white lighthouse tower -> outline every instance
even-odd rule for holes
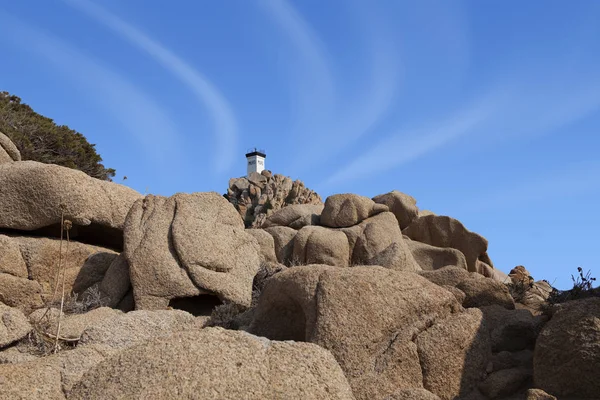
[[[265,161],[266,155],[264,151],[255,148],[246,153],[247,163],[247,177],[253,172],[261,173],[265,168]]]

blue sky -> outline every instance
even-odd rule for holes
[[[245,174],[245,151],[254,145],[267,151],[267,169],[300,179],[323,196],[351,191],[369,197],[395,189],[416,197],[419,207],[455,217],[490,241],[489,253],[497,268],[506,272],[516,265],[524,264],[537,279],[546,279],[563,289],[570,285],[570,276],[579,265],[600,275],[598,259],[600,214],[597,199],[600,194],[600,5],[596,0],[564,1],[540,0],[519,1],[281,0],[172,1],[144,0],[51,0],[4,2],[0,5],[0,89],[18,95],[35,110],[83,133],[96,146],[106,165],[117,169],[117,183],[126,175],[126,184],[141,192],[168,195],[178,192],[225,191],[229,178]]]

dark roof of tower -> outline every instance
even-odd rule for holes
[[[266,154],[264,150],[255,148],[253,148],[247,152],[245,156],[248,158],[249,157],[258,155],[264,158],[266,158]]]

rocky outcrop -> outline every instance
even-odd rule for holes
[[[542,316],[534,317],[530,311],[523,309],[509,310],[499,305],[493,305],[480,308],[484,314],[486,322],[490,331],[491,342],[493,352],[500,352],[505,351],[514,352],[529,349],[533,349],[535,342],[541,328],[546,321],[546,318]]]
[[[125,238],[125,256],[129,265],[136,309],[165,309],[171,299],[207,295],[217,296],[221,301],[247,305],[251,303],[252,280],[259,267],[259,245],[254,237],[245,232],[243,224],[233,206],[217,193],[177,194],[169,198],[150,195],[136,202],[127,217],[124,234]]]
[[[408,271],[419,271],[421,269],[413,257],[403,237],[393,214],[389,212],[382,212],[361,222],[355,229],[351,228],[343,231],[347,234],[350,243],[355,243],[352,247],[352,255],[351,259],[353,265],[377,265],[397,270]]]
[[[32,328],[24,314],[20,310],[8,306],[0,302],[0,348],[5,347],[21,339],[29,333]]]
[[[272,213],[266,220],[262,226],[264,228],[275,226],[284,226],[299,230],[305,226],[314,225],[319,225],[321,213],[324,207],[323,204],[298,204],[294,205],[286,206]]]
[[[293,252],[292,259],[303,265],[312,264],[320,264],[344,267],[349,266],[349,246],[347,237],[343,232],[329,229],[318,226],[305,226],[296,233],[293,243]]]
[[[178,310],[160,310],[154,311],[140,310],[123,314],[119,313],[87,326],[81,335],[80,345],[88,346],[93,345],[101,345],[116,350],[125,349],[152,339],[167,337],[175,333],[187,330],[198,329],[197,321],[191,314]]]
[[[52,297],[56,283],[56,277],[59,270],[59,261],[65,272],[65,293],[70,294],[81,294],[94,285],[102,281],[107,270],[117,255],[113,250],[71,241],[69,245],[61,244],[59,239],[34,237],[24,237],[0,235],[0,250],[4,249],[4,254],[0,253],[0,301],[28,313],[33,309],[38,308]]]
[[[250,332],[276,340],[291,340],[312,342],[330,350],[343,369],[357,399],[375,399],[393,395],[400,388],[426,389],[443,398],[452,398],[471,391],[480,378],[490,355],[489,335],[481,323],[481,313],[476,310],[464,312],[452,294],[414,273],[396,271],[375,266],[346,268],[313,265],[292,268],[277,274],[268,281],[259,299]],[[452,379],[447,376],[448,369],[457,372]],[[442,344],[449,335],[454,339]]]
[[[60,333],[61,337],[73,339],[79,339],[84,331],[90,326],[97,325],[101,325],[107,320],[122,314],[119,310],[106,307],[100,307],[81,314],[61,315],[61,326]],[[46,332],[56,333],[60,310],[55,308],[50,309],[40,309],[30,314],[29,319],[31,323],[40,327]]]
[[[124,254],[122,253],[113,259],[108,268],[102,280],[99,285],[99,289],[103,305],[114,308],[118,306],[120,303],[132,289],[129,272],[129,266]]]
[[[392,395],[385,397],[385,400],[440,400],[440,398],[434,394],[424,389],[401,389]]]
[[[12,141],[7,136],[0,132],[0,164],[13,162],[16,161],[21,161],[21,155],[19,151]]]
[[[276,252],[275,254],[275,244],[274,237],[263,229],[257,228],[255,229],[247,229],[246,232],[254,237],[257,241],[260,247],[260,251],[261,261],[268,263],[278,263]]]
[[[467,270],[459,267],[453,266],[447,266],[432,271],[426,270],[418,272],[419,274],[427,279],[432,282],[440,286],[446,285],[455,287],[462,282],[466,280],[471,278],[471,276]]]
[[[265,231],[271,235],[274,241],[274,249],[277,261],[279,263],[286,265],[296,264],[296,262],[293,258],[294,241],[297,231],[292,228],[281,226],[275,226],[264,229]]]
[[[534,312],[540,312],[553,290],[549,282],[542,280],[536,282],[527,269],[524,266],[520,265],[512,269],[508,274],[510,291],[515,301]]]
[[[352,210],[344,224],[355,222],[357,224],[340,228],[335,228],[319,225],[307,225],[297,230],[291,227],[282,225],[269,226],[263,230],[273,237],[275,255],[278,262],[285,265],[323,264],[344,267],[351,265],[377,265],[392,269],[416,271],[421,269],[414,259],[402,235],[395,216],[390,212],[384,211],[388,206],[375,204],[371,199],[358,196],[343,195],[342,197],[333,196],[333,200],[327,199],[324,214],[329,206],[330,219],[340,219],[347,218],[338,206],[350,204]],[[296,221],[297,212],[287,213],[295,217],[277,219],[283,223],[292,220]],[[266,255],[271,252],[265,239],[263,249]],[[254,236],[261,236],[262,232],[255,232]],[[285,214],[284,208],[280,213]]]
[[[554,396],[550,395],[542,390],[538,389],[529,389],[528,391],[527,389],[525,400],[556,400],[558,399]]]
[[[477,260],[479,259],[493,267],[486,252],[488,244],[486,239],[481,236],[466,229],[463,224],[456,219],[445,216],[426,215],[415,219],[402,233],[407,236],[416,241],[425,243],[437,247],[457,249],[463,253],[467,262],[468,271],[477,272]]]
[[[78,347],[73,350],[65,351],[45,357],[13,365],[0,365],[0,394],[2,399],[37,399],[62,400],[67,399],[72,388],[82,377],[90,369],[114,353],[109,349],[97,346],[88,346],[84,347]]]
[[[247,227],[261,228],[270,217],[279,210],[289,206],[306,204],[311,205],[322,205],[322,200],[317,193],[305,187],[303,182],[298,180],[294,181],[290,178],[279,174],[273,175],[270,171],[266,170],[261,173],[253,173],[248,177],[234,178],[230,179],[226,197],[228,201],[232,203],[241,216]],[[311,212],[310,214],[302,214],[303,217],[308,215],[307,219],[290,219],[291,215],[280,215],[264,227],[281,225],[280,218],[284,217],[288,223],[282,226],[288,226],[295,222],[297,229],[312,222],[312,214],[319,214]],[[302,209],[306,211],[310,209]]]
[[[466,307],[479,307],[488,306],[496,304],[508,309],[514,309],[515,305],[514,301],[507,287],[503,284],[493,279],[487,278],[469,278],[459,283],[456,287],[466,294],[465,302],[462,304]]]
[[[406,244],[410,250],[413,257],[422,270],[430,271],[431,270],[436,270],[448,266],[454,266],[466,270],[468,269],[465,257],[461,251],[451,248],[440,248],[416,241],[405,239]]]
[[[416,201],[413,197],[395,190],[394,191],[374,197],[372,200],[377,203],[386,205],[395,216],[401,229],[407,228],[411,224],[413,220],[419,216],[419,211],[416,205]]]
[[[350,194],[332,195],[323,204],[316,194],[289,179],[266,172],[231,181],[227,198],[214,193],[177,194],[171,197],[147,196],[58,167],[18,161],[0,138],[0,339],[0,387],[0,398],[127,398],[131,397],[186,398],[222,398],[501,399],[593,398],[600,390],[594,377],[599,367],[600,304],[596,298],[547,307],[549,302],[563,301],[546,281],[535,281],[522,265],[507,274],[494,268],[487,251],[487,241],[454,219],[418,210],[415,198],[395,191],[371,198]],[[58,272],[65,267],[65,311],[62,315],[58,354],[46,355],[59,319],[55,293]],[[59,240],[61,216],[74,222],[68,242]],[[217,330],[206,326],[220,326],[254,333]],[[98,245],[109,236],[113,245]],[[245,228],[241,213],[252,228]]]
[[[532,374],[531,368],[526,368],[520,367],[501,370],[491,374],[478,386],[481,393],[491,399],[503,398],[516,392],[526,383],[531,380]]]
[[[383,204],[379,204],[368,198],[353,194],[338,194],[327,197],[321,216],[320,221],[321,225],[332,228],[341,228],[350,227],[358,224],[368,218],[381,212],[388,211],[388,207]]]
[[[70,393],[69,399],[152,398],[170,399],[183,398],[257,399],[292,399],[296,398],[333,399],[352,399],[352,393],[339,366],[329,352],[315,345],[304,343],[275,342],[240,332],[228,331],[218,328],[207,328],[202,330],[180,333],[168,338],[158,339],[124,351],[116,356],[101,363],[85,375]]]
[[[17,308],[23,312],[28,313],[43,306],[44,302],[42,295],[43,290],[41,285],[36,281],[21,277],[17,277],[10,274],[0,273],[0,301],[12,307]]]
[[[453,399],[462,394],[466,394],[476,387],[484,377],[483,372],[491,357],[491,349],[487,329],[483,322],[483,316],[480,310],[471,309],[462,313],[458,313],[447,319],[436,323],[428,329],[418,335],[415,341],[423,374],[423,385],[426,389],[444,399]]]
[[[33,231],[60,225],[62,215],[74,224],[70,238],[83,238],[89,243],[120,246],[120,233],[131,205],[143,196],[128,187],[90,177],[83,172],[55,165],[43,164],[31,160],[0,165],[0,228],[23,231]],[[60,229],[54,229],[47,232],[60,233]]]
[[[534,380],[535,386],[559,398],[596,398],[600,392],[600,382],[597,378],[600,367],[600,297],[593,297],[587,299],[572,301],[563,304],[541,331],[535,346],[534,357]]]

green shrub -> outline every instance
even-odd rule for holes
[[[79,170],[95,178],[111,181],[111,178],[115,176],[115,169],[107,168],[101,163],[102,159],[96,152],[94,144],[90,144],[82,134],[71,129],[66,125],[59,126],[51,119],[37,113],[29,106],[21,102],[20,98],[7,92],[0,92],[0,131],[9,137],[20,151],[22,160],[29,160],[58,165]]]

